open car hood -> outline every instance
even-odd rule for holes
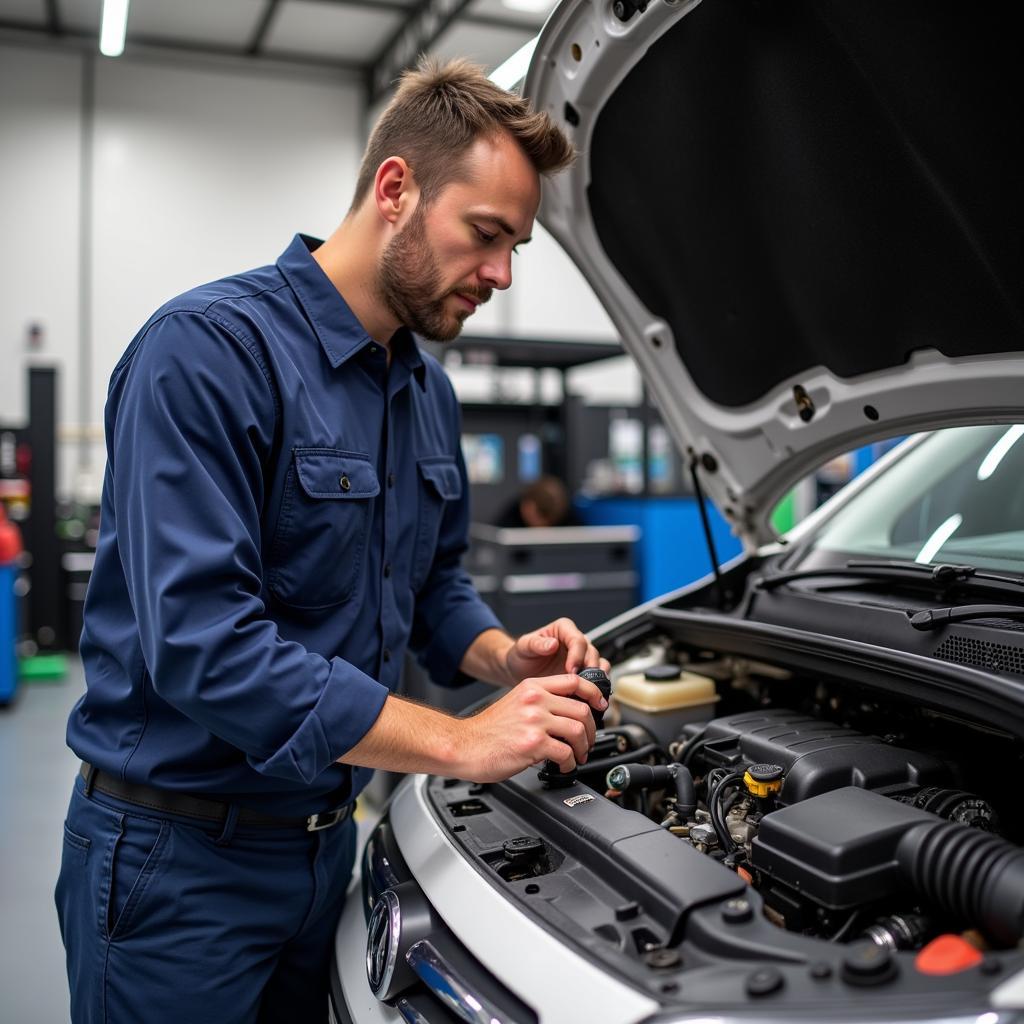
[[[979,8],[932,0],[653,0],[640,12],[631,0],[564,0],[542,30],[522,91],[569,132],[581,154],[573,169],[546,184],[540,217],[589,280],[616,325],[682,451],[699,460],[705,490],[750,545],[773,538],[768,514],[787,488],[830,457],[873,439],[959,423],[1014,420],[1024,409],[1024,174],[1021,157],[1022,69],[1013,5],[988,2]]]

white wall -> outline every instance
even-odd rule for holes
[[[298,230],[326,236],[343,217],[354,183],[361,148],[357,143],[358,91],[337,82],[297,81],[246,74],[102,61],[97,76],[94,202],[96,229],[92,253],[95,285],[95,376],[100,387],[128,341],[153,310],[176,293],[209,280],[274,261]]]
[[[325,236],[345,214],[363,146],[362,92],[352,79],[331,73],[199,58],[103,58],[82,53],[0,43],[0,213],[4,248],[0,285],[0,423],[25,421],[26,325],[36,320],[46,328],[44,350],[35,358],[60,366],[58,493],[96,501],[103,473],[102,412],[109,372],[139,327],[166,299],[194,285],[274,260],[297,230]],[[537,224],[533,242],[515,257],[513,287],[478,313],[467,328],[470,333],[555,338],[614,339],[614,329],[586,282],[551,237]],[[614,388],[623,388],[622,367],[592,371]],[[83,72],[92,67],[93,103],[83,105]],[[79,232],[84,222],[90,239],[87,261],[80,259]],[[85,330],[80,323],[80,280],[85,280]]]
[[[538,222],[533,230],[531,242],[513,258],[515,279],[511,292],[512,304],[509,327],[512,332],[521,336],[566,339],[615,340],[617,332],[587,282],[555,239]]]
[[[59,403],[62,420],[73,415],[78,364],[79,267],[80,108],[81,58],[76,55],[0,47],[0,216],[2,255],[0,284],[0,424],[22,425],[27,419],[27,382],[24,368],[32,359],[60,366]],[[28,326],[36,322],[44,329],[43,346],[36,357],[27,348]]]
[[[95,224],[92,254],[94,307],[92,321],[93,353],[91,422],[99,422],[109,372],[136,331],[159,305],[177,293],[203,282],[273,261],[299,230],[324,236],[341,220],[353,187],[361,148],[357,143],[360,91],[340,80],[271,77],[233,70],[133,63],[118,60],[97,62],[93,202]]]
[[[297,231],[328,234],[346,212],[362,148],[360,133],[361,89],[349,78],[318,72],[251,71],[235,61],[106,59],[75,53],[0,44],[0,211],[4,246],[0,282],[0,423],[24,422],[27,412],[24,397],[25,335],[27,323],[37,320],[47,328],[44,350],[32,358],[60,366],[59,492],[95,500],[103,472],[102,411],[109,374],[124,348],[152,311],[176,293],[207,280],[273,261]],[[79,318],[79,229],[84,213],[91,215],[92,229],[86,271],[90,314],[83,332]],[[82,65],[95,59],[92,119],[82,106]],[[90,151],[88,207],[81,203],[83,126]],[[80,472],[79,435],[94,438],[84,453],[90,471]],[[80,396],[80,369],[86,371],[88,386]],[[91,353],[87,366],[80,366],[79,351]]]

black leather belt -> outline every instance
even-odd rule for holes
[[[88,764],[83,762],[80,773],[86,784],[87,793],[94,789],[108,795],[152,810],[194,818],[213,824],[220,824],[225,821],[231,807],[229,803],[123,781]],[[345,821],[352,814],[353,804],[347,804],[341,807],[302,818],[285,818],[272,816],[246,808],[238,808],[237,822],[240,825],[281,828],[302,827],[309,831],[317,831],[332,827]]]

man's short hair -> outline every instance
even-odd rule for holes
[[[525,99],[502,88],[487,78],[481,67],[461,58],[444,63],[423,56],[416,69],[404,72],[395,95],[374,126],[361,165],[351,208],[358,207],[372,187],[378,167],[390,156],[400,156],[410,165],[424,200],[429,203],[447,183],[460,178],[462,158],[468,148],[479,138],[507,133],[515,139],[539,174],[551,174],[570,166],[576,154],[570,141],[546,113],[533,111]]]

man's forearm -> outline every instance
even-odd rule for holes
[[[508,653],[514,643],[513,639],[501,629],[487,629],[477,636],[466,651],[460,664],[460,670],[473,678],[505,687],[512,687],[517,681],[510,673],[507,660]]]
[[[424,773],[457,777],[464,760],[464,743],[459,730],[459,720],[445,712],[393,696],[387,698],[381,711],[373,725],[358,743],[337,760],[341,763],[405,773]]]
[[[406,773],[425,773],[456,777],[466,770],[468,753],[465,721],[442,711],[391,695],[387,699],[376,721],[360,741],[338,760],[342,763]],[[513,641],[502,629],[488,629],[477,636],[466,652],[460,664],[460,669],[474,678],[504,686],[513,686],[515,682],[508,669],[507,656]]]
[[[602,709],[606,704],[598,687],[575,674],[564,674],[522,681],[476,714],[460,718],[389,695],[376,721],[359,742],[338,760],[342,763],[412,773],[425,773],[480,782],[493,782],[505,779],[547,758],[567,767],[585,760],[595,734],[590,707]]]

